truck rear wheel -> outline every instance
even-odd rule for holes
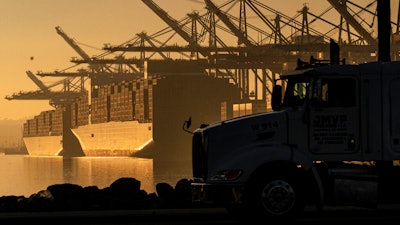
[[[294,171],[287,171],[285,172],[261,173],[256,177],[251,180],[245,189],[243,195],[243,204],[246,214],[247,219],[254,219],[257,221],[291,221],[304,210],[304,197],[299,180],[299,178]]]

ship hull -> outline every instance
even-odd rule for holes
[[[29,155],[40,156],[57,156],[62,149],[62,136],[38,136],[36,137],[24,137],[23,140],[26,147]]]
[[[131,156],[139,151],[152,141],[152,123],[140,123],[136,121],[125,121],[123,122],[112,122],[87,125],[72,129],[73,132],[79,141],[85,156]],[[62,149],[62,136],[39,136],[37,137],[25,137],[24,142],[28,150],[28,155],[47,156],[58,156]]]
[[[130,156],[145,147],[152,139],[152,123],[140,123],[137,121],[126,121],[122,122],[112,122],[82,126],[72,130],[75,135],[78,139],[80,143],[85,156]]]

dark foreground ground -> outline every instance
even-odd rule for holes
[[[6,212],[0,213],[0,224],[72,224],[76,225],[93,224],[141,224],[145,225],[152,224],[172,225],[181,224],[203,224],[207,225],[218,224],[241,224],[238,220],[234,219],[224,208],[192,208],[190,209],[162,209],[140,210],[117,210],[85,211],[68,211],[46,212]],[[313,209],[307,209],[303,217],[296,220],[294,224],[305,225],[348,225],[346,224],[356,225],[360,224],[365,225],[400,224],[400,206],[385,206],[375,210],[371,210],[355,208],[327,208],[320,212]]]
[[[45,189],[28,197],[20,196],[6,196],[0,197],[0,225],[17,224],[72,224],[76,225],[95,224],[140,224],[147,225],[151,224],[172,225],[187,224],[191,225],[198,224],[210,225],[215,224],[241,224],[237,219],[223,208],[216,206],[194,204],[191,199],[190,180],[182,179],[174,186],[164,183],[156,184],[156,193],[147,193],[140,189],[140,182],[133,178],[120,178],[103,190],[93,186],[87,187],[71,184],[62,184],[52,185]],[[330,208],[326,207],[322,211],[318,211],[314,208],[306,208],[304,215],[296,220],[294,224],[305,225],[344,225],[348,224],[355,225],[361,224],[366,225],[400,224],[400,205],[384,205],[374,209],[370,209],[350,207]],[[275,224],[267,222],[263,224]],[[244,224],[253,224],[248,222]]]

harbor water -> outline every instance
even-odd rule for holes
[[[153,159],[129,157],[73,157],[69,158],[58,156],[40,156],[18,155],[12,155],[0,154],[0,196],[8,196],[12,195],[29,197],[29,196],[47,188],[49,185],[68,183],[79,185],[83,187],[92,186],[96,186],[101,189],[109,186],[116,180],[123,177],[131,177],[141,181],[141,189],[149,193],[156,192],[155,187],[156,183],[165,182],[173,186],[181,179],[192,179],[191,170],[187,163],[165,162],[154,162]]]

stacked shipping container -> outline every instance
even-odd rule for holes
[[[151,122],[153,115],[153,86],[157,84],[158,77],[147,79],[142,78],[134,81],[125,81],[116,84],[114,83],[106,85],[92,87],[91,104],[89,104],[88,96],[84,95],[74,101],[71,108],[72,113],[71,122],[73,128],[90,124],[95,124],[104,123],[112,121],[129,121],[136,120],[140,122]],[[54,110],[45,111],[36,116],[32,119],[28,120],[24,125],[23,137],[46,136],[53,136],[62,135],[62,118],[63,108],[60,106]]]

